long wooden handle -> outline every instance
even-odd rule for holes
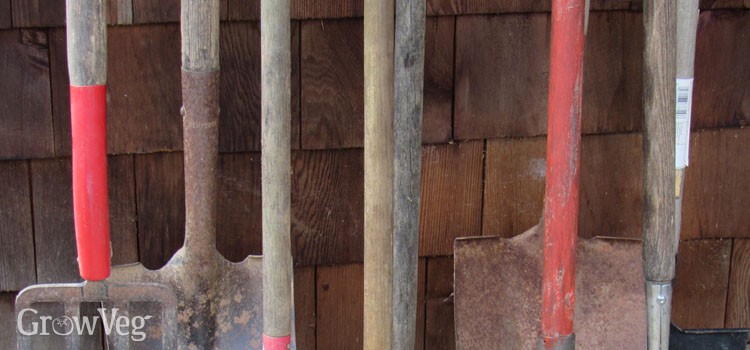
[[[671,0],[644,2],[645,49],[644,54],[644,110],[645,114],[644,129],[644,209],[643,213],[644,255],[644,271],[646,279],[653,282],[668,282],[674,278],[675,252],[673,240],[674,230],[674,178],[675,140],[674,136],[675,116],[675,37],[676,33],[675,20],[675,2]]]
[[[106,13],[106,0],[67,0],[66,5],[68,61],[70,81],[73,187],[74,216],[80,276],[86,280],[95,281],[106,279],[109,275],[111,254],[109,231],[109,220],[107,186],[106,127],[106,64],[107,60]]]
[[[262,172],[263,282],[264,350],[285,350],[290,343],[291,325],[292,294],[291,289],[292,278],[290,224],[291,148],[291,51],[290,0],[261,0],[261,46],[262,118],[261,139],[262,151],[261,166]]]
[[[365,116],[364,145],[364,333],[363,344],[365,350],[391,350],[392,329],[393,214],[393,87],[394,15],[394,0],[366,0],[364,6],[364,84],[365,88],[364,111]]]
[[[423,107],[425,1],[398,1],[396,7],[394,77],[394,193],[393,274],[393,337],[392,341],[394,350],[414,350],[416,335],[418,254],[419,231],[422,117]]]

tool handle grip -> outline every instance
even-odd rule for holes
[[[263,334],[263,350],[288,350],[291,340],[291,336],[276,337],[270,336]]]
[[[110,248],[107,179],[106,134],[106,85],[70,87],[73,178],[73,198],[76,239],[80,274],[85,280],[96,281],[106,279],[110,272]]]

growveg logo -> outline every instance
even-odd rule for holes
[[[106,335],[129,336],[133,341],[138,342],[145,340],[148,336],[143,330],[148,320],[154,317],[150,315],[129,317],[124,315],[118,315],[120,310],[116,308],[109,309],[101,308],[96,309],[99,315],[93,316],[69,316],[65,315],[54,318],[52,316],[40,314],[38,310],[31,308],[26,308],[18,312],[17,321],[17,331],[23,336],[48,336],[53,334],[61,336],[76,335],[80,336],[87,335],[92,335],[98,330],[98,323],[101,323],[102,328]]]

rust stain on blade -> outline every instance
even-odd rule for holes
[[[539,225],[512,239],[493,237],[483,237],[460,239],[455,243],[455,313],[457,349],[536,349],[538,340],[541,304],[541,286],[543,255],[543,228]],[[577,349],[645,349],[646,343],[645,289],[643,285],[641,241],[598,239],[579,240],[577,258],[575,328]]]

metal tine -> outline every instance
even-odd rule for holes
[[[72,320],[76,318],[80,318],[80,300],[75,300],[73,301],[69,301],[64,303],[64,315],[68,317]],[[65,336],[65,343],[67,349],[81,349],[81,341],[82,335],[76,334],[74,324],[71,324],[73,331],[69,334]]]
[[[108,349],[115,350],[130,350],[130,334],[121,335],[114,331],[110,331],[106,336]],[[117,314],[122,316],[129,317],[129,301],[114,301],[107,303],[109,306],[109,311],[113,313],[115,309],[119,310]],[[113,330],[115,329],[113,325]]]

